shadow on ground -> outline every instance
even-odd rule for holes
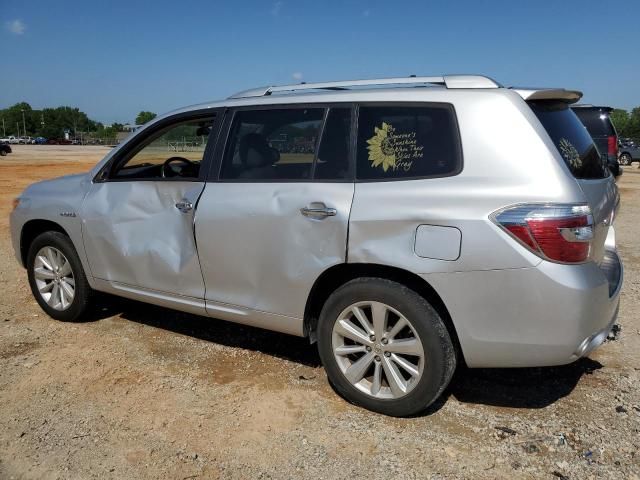
[[[592,373],[596,370],[602,368],[602,364],[588,358],[583,358],[571,364],[557,367],[502,369],[461,369],[453,379],[449,393],[462,402],[514,408],[543,408],[566,396],[571,393],[583,375]]]
[[[110,298],[101,298],[98,307],[88,321],[94,321],[117,315],[123,319],[189,336],[222,345],[256,351],[312,367],[320,367],[321,363],[315,346],[310,344],[308,339],[279,333],[216,319],[189,314],[130,300],[116,297]]]
[[[241,348],[260,352],[315,368],[322,366],[315,345],[310,345],[308,339],[296,337],[220,320],[193,315],[138,302],[115,297],[100,298],[98,307],[88,321],[94,321],[117,315],[127,320],[231,347]],[[583,375],[592,373],[603,366],[598,362],[584,357],[570,365],[555,367],[500,369],[477,369],[459,368],[446,392],[422,414],[428,415],[437,412],[445,403],[449,395],[453,395],[460,402],[512,408],[543,408],[570,394]]]

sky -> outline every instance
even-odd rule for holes
[[[76,105],[93,119],[107,123],[132,121],[140,110],[162,113],[186,105],[223,98],[243,89],[265,85],[396,76],[468,73],[488,75],[504,85],[562,87],[584,91],[584,102],[630,109],[640,105],[640,0],[617,0],[405,1],[351,0],[318,2],[302,0],[166,1],[66,1],[0,0],[0,109],[24,100],[36,108]]]

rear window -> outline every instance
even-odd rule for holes
[[[605,160],[600,156],[589,133],[571,109],[565,103],[553,102],[532,102],[530,106],[540,121],[554,143],[569,169],[576,178],[583,179],[596,179],[608,177],[609,173]]]
[[[614,136],[616,135],[615,130],[608,114],[598,109],[586,108],[579,107],[581,108],[574,108],[573,110],[587,129],[592,137],[603,137]]]
[[[454,175],[461,170],[461,152],[459,136],[453,106],[446,104],[425,104],[418,106],[363,106],[359,108],[357,151],[357,178],[363,180],[386,180],[435,177]]]

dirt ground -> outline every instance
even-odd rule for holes
[[[470,478],[477,479],[640,479],[640,301],[640,255],[636,245],[640,232],[640,169],[628,166],[619,182],[623,204],[616,225],[619,246],[626,268],[619,322],[623,329],[618,340],[607,342],[588,357],[566,367],[508,370],[467,370],[458,372],[444,398],[423,415],[407,419],[387,418],[352,406],[336,395],[328,384],[316,352],[306,340],[117,299],[103,299],[95,316],[84,323],[59,323],[45,316],[31,297],[24,270],[17,265],[10,243],[7,218],[13,198],[32,181],[87,170],[108,151],[96,147],[15,146],[13,154],[0,159],[0,478],[75,479],[101,478],[234,479]]]

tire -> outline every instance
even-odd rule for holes
[[[438,398],[450,382],[456,367],[456,353],[448,331],[441,318],[431,305],[419,294],[399,283],[384,279],[367,277],[353,280],[338,288],[327,300],[320,315],[317,332],[319,354],[330,382],[338,393],[352,403],[382,414],[398,417],[414,415],[424,410]],[[359,316],[363,313],[368,321],[369,332],[375,335],[366,338],[365,325],[356,318],[354,309],[359,309]],[[386,318],[383,328],[373,327],[376,323],[381,327],[381,323],[374,320],[373,311],[386,312],[376,318]],[[400,382],[390,382],[388,378],[394,379],[394,373],[403,375]],[[421,352],[421,356],[398,349],[403,345],[413,352]],[[399,366],[402,361],[409,361],[410,371]],[[360,330],[354,338],[349,323]],[[359,373],[351,375],[354,371],[363,373],[363,378],[358,381]],[[408,326],[400,327],[401,320],[408,322]],[[369,364],[366,371],[359,366]],[[351,337],[343,335],[346,331]]]
[[[3,149],[1,150],[0,151],[0,156],[5,156],[7,155],[7,151]]]
[[[59,232],[50,231],[41,234],[33,240],[29,248],[27,259],[27,268],[29,284],[34,297],[42,309],[52,318],[62,321],[78,321],[88,309],[93,292],[89,284],[76,251],[69,237]],[[61,269],[56,273],[52,273],[51,264],[58,265]],[[69,295],[71,286],[74,295]]]
[[[632,164],[632,158],[629,154],[625,153],[624,153],[620,156],[620,160],[622,164],[628,166]]]

